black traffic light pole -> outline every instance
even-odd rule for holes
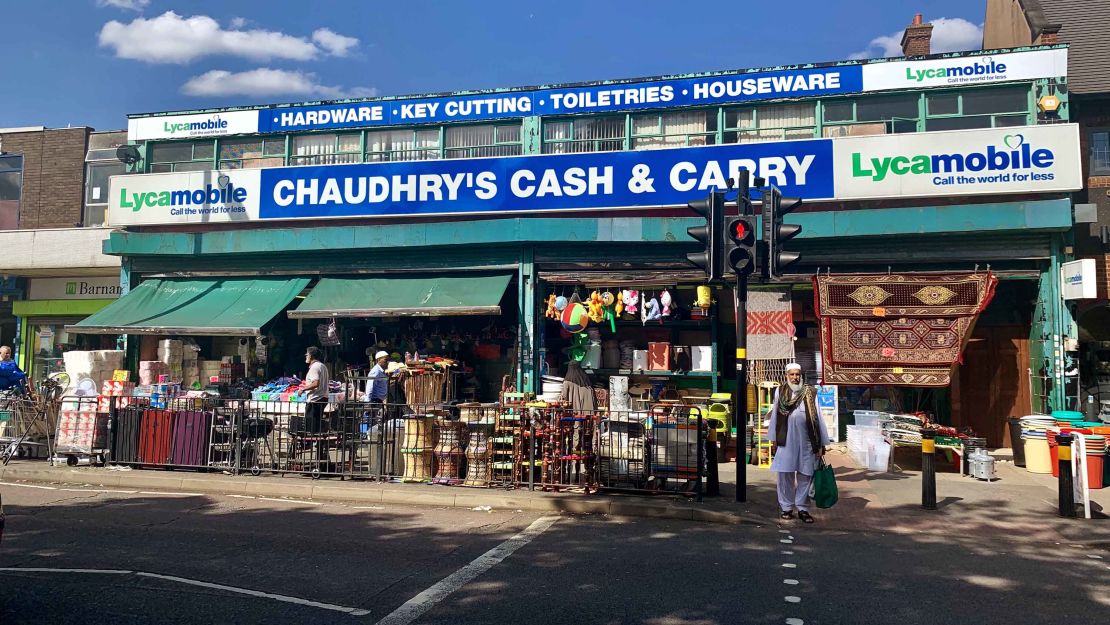
[[[734,404],[734,420],[736,427],[736,465],[735,502],[746,502],[747,462],[747,449],[749,442],[747,432],[747,417],[749,413],[748,397],[747,336],[747,319],[746,314],[748,291],[748,277],[750,272],[737,272],[734,290],[734,300],[736,337],[735,370],[736,398]],[[737,182],[738,193],[737,204],[740,216],[751,216],[752,206],[748,196],[750,185],[749,172],[741,169]],[[758,262],[756,258],[752,258],[753,266]]]

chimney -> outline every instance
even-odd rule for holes
[[[930,54],[930,47],[932,24],[922,22],[922,16],[919,12],[914,18],[912,24],[906,27],[902,37],[901,44],[904,56],[921,56]]]
[[[1038,37],[1034,42],[1035,45],[1053,45],[1059,43],[1058,36],[1061,25],[1057,24],[1049,24],[1042,27],[1041,31]]]

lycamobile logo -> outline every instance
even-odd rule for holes
[[[201,122],[177,123],[164,122],[164,131],[170,134],[174,134],[180,132],[195,132],[221,130],[228,128],[228,122],[217,116]]]
[[[144,207],[185,207],[236,203],[240,204],[244,202],[248,194],[247,190],[229,183],[222,187],[215,187],[210,184],[198,189],[186,189],[170,191],[160,191],[129,193],[126,187],[120,190],[120,208],[131,208],[135,213]]]
[[[868,177],[877,182],[885,179],[888,175],[901,176],[909,174],[928,174],[978,172],[985,171],[1000,172],[1051,167],[1054,162],[1054,154],[1051,150],[1043,148],[1033,150],[1031,145],[1025,142],[1023,134],[1004,136],[1004,147],[987,146],[985,150],[970,153],[924,154],[909,156],[888,156],[870,157],[865,164],[861,153],[855,151],[852,156],[852,177]]]
[[[933,69],[916,70],[911,67],[906,67],[906,79],[918,82],[924,81],[926,79],[974,76],[986,76],[994,74],[1004,74],[1007,68],[1006,63],[996,63],[992,59],[982,63],[976,62],[966,65]]]

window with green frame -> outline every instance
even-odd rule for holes
[[[717,118],[717,109],[645,114],[632,116],[632,149],[641,150],[688,146],[701,146],[716,144]]]
[[[1020,126],[1029,124],[1029,106],[1030,90],[1028,86],[1012,86],[1006,87],[931,93],[926,94],[926,130],[931,131]]]
[[[584,117],[561,120],[543,120],[543,140],[542,153],[547,154],[581,153],[590,152],[619,151],[625,149],[626,127],[626,116]]]
[[[445,129],[445,141],[444,158],[457,158],[512,156],[522,155],[523,151],[521,122],[511,124],[499,124],[450,126]]]
[[[215,140],[206,140],[205,141],[160,143],[150,145],[148,158],[151,172],[175,172],[211,170],[215,168]]]
[[[323,165],[357,163],[362,161],[361,132],[351,133],[322,133],[306,135],[297,135],[292,137],[291,148],[290,165]]]
[[[374,131],[366,132],[366,162],[434,160],[441,158],[440,128],[436,127],[421,129],[405,129]]]
[[[916,94],[903,94],[852,99],[826,100],[822,102],[823,137],[855,136],[915,132],[918,126],[920,97]]]
[[[747,143],[814,138],[816,134],[816,102],[809,102],[742,108],[725,109],[725,143]]]
[[[280,167],[285,165],[285,148],[286,140],[284,136],[274,137],[219,140],[219,169],[250,169],[274,167]]]

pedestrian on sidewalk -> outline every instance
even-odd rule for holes
[[[26,382],[26,374],[20,370],[17,363],[12,359],[12,348],[6,345],[0,347],[0,391],[23,388]]]
[[[776,487],[782,520],[792,519],[796,508],[801,521],[812,524],[814,520],[809,511],[809,495],[819,458],[825,454],[829,440],[826,427],[816,406],[816,390],[811,386],[803,383],[802,368],[797,362],[786,365],[786,382],[775,391],[768,430],[772,437],[772,449],[773,459],[770,470],[776,474]]]

